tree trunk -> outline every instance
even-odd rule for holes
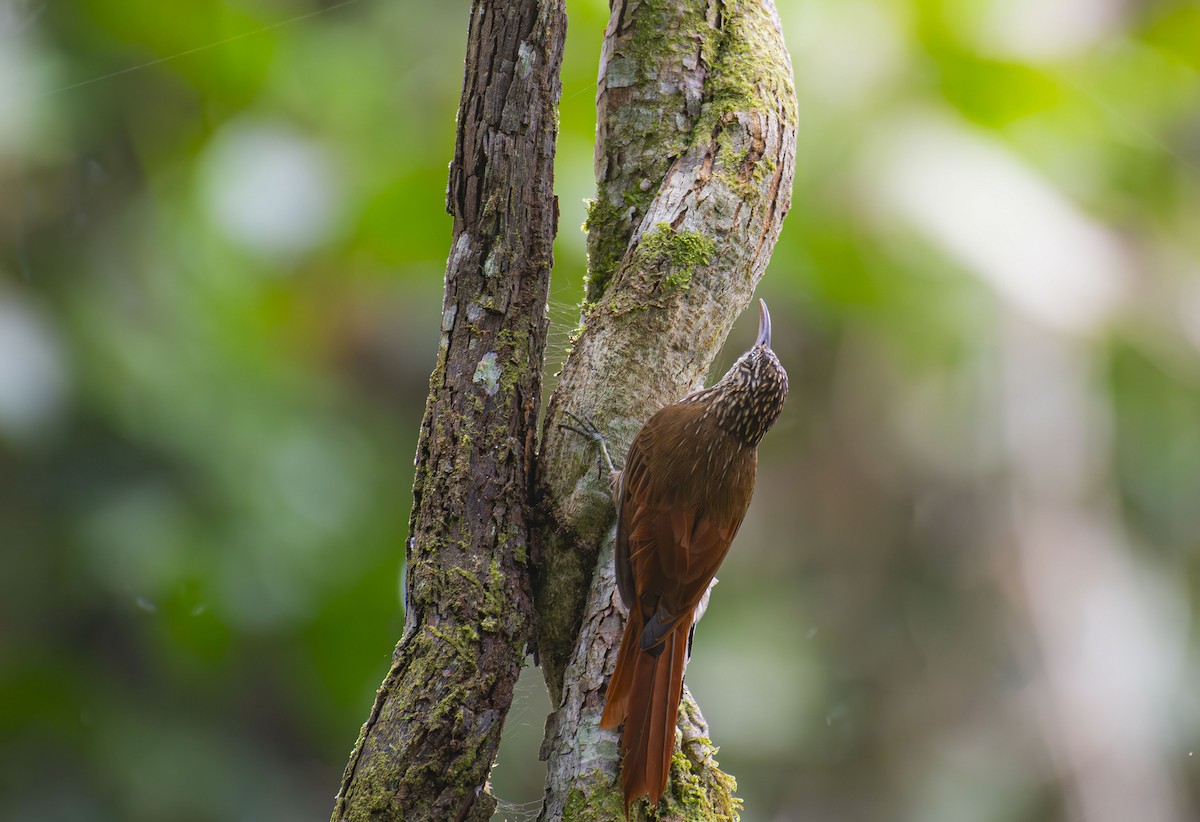
[[[794,164],[795,104],[789,63],[772,0],[614,0],[602,58],[596,160],[598,195],[589,212],[589,276],[582,328],[548,411],[538,463],[534,453],[552,242],[557,214],[551,175],[565,20],[561,0],[475,1],[471,18],[465,78],[447,204],[454,221],[439,352],[419,444],[408,552],[406,629],[344,774],[332,819],[485,820],[496,807],[485,786],[526,646],[535,637],[554,704],[542,752],[550,762],[542,820],[622,819],[616,734],[598,730],[603,685],[614,666],[623,621],[612,570],[612,499],[589,444],[556,428],[565,410],[590,417],[611,435],[618,455],[649,414],[698,385],[763,274],[789,203]],[[660,819],[735,819],[734,781],[717,768],[704,719],[686,690],[679,717],[683,755],[676,758]],[[536,567],[536,613],[531,594],[529,557]]]
[[[532,630],[529,502],[546,328],[545,312],[558,208],[552,189],[561,60],[566,21],[561,0],[478,0],[473,4],[454,160],[451,167],[446,207],[453,217],[453,243],[447,266],[441,343],[420,436],[407,557],[407,608],[404,634],[346,768],[333,813],[333,820],[388,819],[437,822],[489,819],[497,804],[485,787]]]
[[[583,324],[548,410],[539,460],[539,489],[548,513],[540,534],[536,586],[540,658],[557,712],[549,719],[542,754],[549,764],[543,820],[610,820],[623,818],[616,733],[599,730],[604,685],[615,664],[623,613],[612,572],[612,499],[588,443],[556,426],[566,411],[593,419],[620,455],[646,418],[699,384],[765,270],[789,205],[794,166],[796,111],[790,64],[772,0],[612,0],[600,71],[598,143],[596,148],[597,198],[589,210],[589,274]],[[683,755],[676,758],[658,819],[718,820],[737,817],[733,780],[717,768],[704,719],[686,689],[679,719]]]

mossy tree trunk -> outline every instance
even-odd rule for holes
[[[406,628],[343,777],[332,819],[485,820],[496,807],[485,786],[526,646],[535,639],[554,704],[543,749],[549,770],[542,820],[614,820],[622,818],[616,733],[598,731],[604,683],[612,672],[623,620],[613,578],[611,547],[612,501],[589,444],[556,428],[566,410],[590,417],[610,434],[618,455],[647,416],[699,384],[764,272],[789,203],[794,164],[795,106],[790,67],[772,0],[613,0],[601,71],[596,162],[598,195],[589,212],[589,279],[580,332],[548,411],[539,454],[535,442],[551,252],[558,213],[551,182],[565,22],[561,0],[474,0],[447,207],[454,219],[439,351],[421,432],[408,551]],[[733,780],[717,768],[704,719],[686,691],[678,720],[683,742],[658,819],[734,819]]]
[[[789,60],[772,0],[610,0],[611,14],[604,45],[598,94],[597,196],[588,214],[589,274],[582,326],[546,415],[539,461],[539,491],[548,513],[539,538],[535,589],[541,663],[557,711],[549,718],[542,754],[549,762],[543,820],[610,820],[623,818],[618,773],[617,733],[599,730],[604,685],[614,668],[623,615],[612,572],[612,500],[589,444],[557,427],[567,411],[593,419],[621,455],[640,424],[659,408],[699,385],[765,270],[789,205],[794,166],[796,107]],[[686,690],[678,719],[682,749],[675,759],[666,796],[650,818],[709,821],[737,817],[733,780],[718,769],[704,718]],[[641,802],[634,814],[643,819],[649,811]]]
[[[464,84],[446,206],[453,217],[453,242],[446,270],[441,343],[420,435],[407,556],[407,607],[404,634],[347,766],[333,813],[333,820],[383,819],[428,822],[489,819],[497,804],[485,788],[515,685],[533,630],[529,566],[531,517],[529,501],[546,329],[545,312],[558,210],[552,188],[561,59],[566,23],[562,0],[476,0],[471,13]]]

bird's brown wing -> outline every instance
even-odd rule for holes
[[[615,544],[615,567],[618,589],[626,608],[632,610],[635,600],[635,591],[630,560],[630,549],[628,537],[628,526],[638,507],[636,500],[645,499],[648,490],[648,473],[644,450],[639,436],[632,444],[626,457],[625,465],[621,473],[616,497],[617,503],[617,528]]]
[[[629,451],[618,492],[619,505],[616,550],[616,575],[621,595],[630,612],[601,721],[601,728],[612,728],[624,721],[622,779],[626,810],[633,799],[644,794],[655,804],[666,788],[674,745],[674,733],[692,616],[721,563],[739,527],[746,507],[737,493],[719,511],[700,504],[706,495],[688,484],[718,480],[690,468],[680,471],[657,415],[639,433]],[[662,476],[650,473],[651,464],[665,470]],[[679,480],[675,485],[664,481],[664,475]]]
[[[690,627],[690,619],[727,553],[740,522],[719,522],[703,511],[646,505],[633,511],[629,536],[629,563],[638,605],[642,611],[645,625],[640,644],[645,650],[658,649],[663,637],[685,619]]]
[[[700,406],[673,406],[670,417],[661,411],[648,421],[631,445],[618,489],[618,522],[615,557],[617,584],[627,609],[641,608],[648,627],[652,622],[653,644],[683,618],[692,614],[723,560],[745,514],[754,477],[726,476],[724,465],[718,477],[699,454],[680,453],[679,436],[694,421],[688,417],[701,412]],[[714,497],[725,502],[717,509],[705,502]],[[735,489],[728,493],[718,487],[727,479]],[[753,456],[745,466],[753,473]]]
[[[626,814],[634,798],[647,794],[652,805],[658,802],[667,785],[674,747],[677,711],[681,695],[691,618],[732,538],[706,518],[696,518],[694,510],[681,515],[660,506],[642,504],[634,493],[625,508],[627,530],[623,550],[619,548],[618,581],[624,578],[632,593],[632,603],[600,726],[609,729],[625,722],[620,748],[623,754],[622,783]]]

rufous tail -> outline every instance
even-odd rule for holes
[[[658,654],[642,650],[639,643],[643,627],[641,615],[635,608],[626,625],[615,670],[608,690],[600,728],[612,729],[624,721],[625,725],[621,744],[623,789],[627,818],[629,805],[640,796],[648,796],[652,805],[656,805],[666,789],[674,747],[678,707],[681,699],[689,620],[683,620],[665,639]]]

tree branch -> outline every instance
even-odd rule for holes
[[[552,190],[560,66],[566,22],[561,0],[477,0],[473,6],[454,160],[451,167],[446,206],[454,219],[452,250],[447,265],[441,343],[420,436],[407,557],[407,610],[404,634],[345,771],[332,819],[488,820],[497,803],[484,789],[531,633],[533,617],[528,567],[529,498],[546,329],[545,314],[558,206]]]
[[[550,767],[542,819],[620,819],[616,734],[597,729],[603,702],[601,690],[614,665],[622,627],[611,571],[612,500],[587,443],[556,428],[565,411],[589,417],[608,433],[619,455],[649,414],[695,387],[708,371],[736,316],[746,307],[765,269],[789,204],[794,165],[796,112],[790,65],[772,0],[613,1],[602,59],[596,163],[598,195],[589,212],[589,279],[583,329],[567,361],[545,421],[539,470],[548,523],[540,533],[536,588],[541,662],[557,711],[549,720],[542,752]],[[717,769],[700,711],[687,694],[679,712],[684,754],[676,757],[662,819],[723,819],[737,815],[731,780]]]

